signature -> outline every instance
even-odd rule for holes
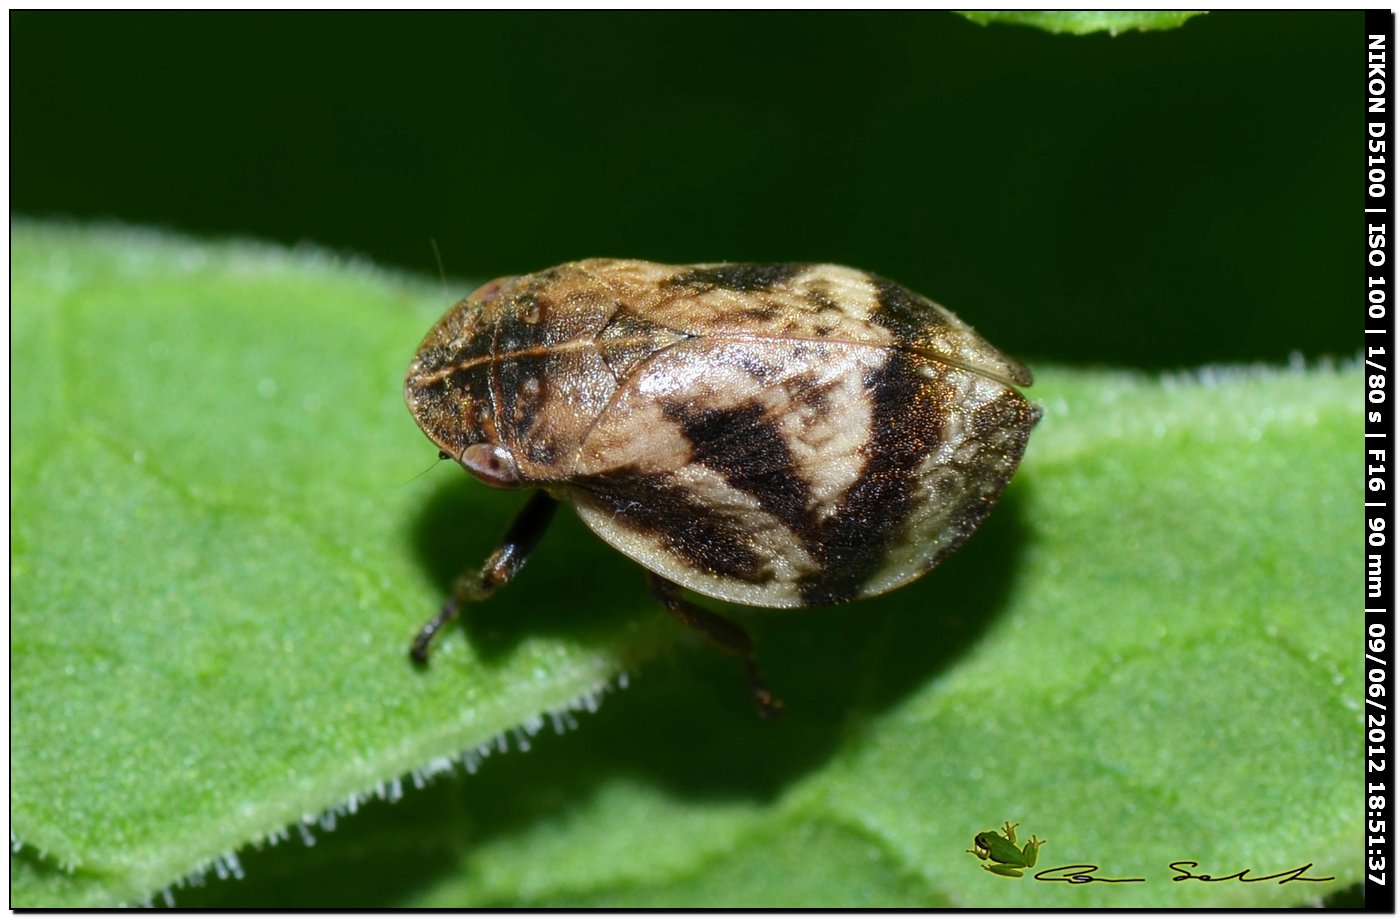
[[[1294,881],[1321,882],[1335,880],[1335,877],[1309,877],[1304,874],[1313,867],[1313,863],[1307,863],[1298,867],[1263,876],[1252,876],[1253,869],[1245,868],[1228,875],[1219,876],[1193,873],[1189,868],[1198,868],[1200,863],[1190,860],[1180,860],[1169,863],[1168,867],[1175,872],[1172,882],[1193,881],[1212,883],[1227,881],[1250,883],[1274,881],[1281,885]],[[1050,867],[1035,873],[1034,878],[1040,881],[1074,884],[1107,883],[1134,883],[1145,882],[1147,878],[1135,877],[1107,877],[1096,875],[1101,866],[1089,863]]]

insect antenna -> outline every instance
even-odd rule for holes
[[[440,450],[437,460],[424,469],[419,473],[407,480],[401,483],[400,487],[403,487],[421,478],[429,472],[436,468],[442,461],[451,459],[450,455]]]
[[[435,237],[430,237],[429,242],[434,253],[436,262],[439,269],[440,282],[442,287],[443,300],[448,299],[448,287],[445,276],[445,271],[440,251],[437,243]]]

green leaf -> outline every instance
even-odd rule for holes
[[[564,514],[521,579],[450,632],[426,673],[408,666],[405,643],[461,567],[485,556],[521,498],[475,486],[445,464],[415,479],[435,455],[400,403],[401,373],[417,341],[451,298],[433,286],[326,257],[237,244],[200,245],[147,233],[16,223],[12,228],[12,834],[12,905],[71,906],[173,897],[182,906],[550,905],[1257,906],[1304,904],[1359,880],[1360,606],[1355,600],[1361,369],[1219,370],[1166,378],[1039,367],[1034,396],[1046,412],[1004,502],[965,549],[920,582],[876,600],[822,611],[731,611],[755,630],[768,679],[790,705],[778,723],[756,721],[735,663],[680,633],[650,602],[636,569]],[[1085,861],[1144,883],[1073,885],[994,877],[967,851],[974,834],[1010,820],[1046,841],[1036,870]],[[478,746],[523,723],[533,749],[477,758],[391,804],[393,778]],[[1188,859],[1213,875],[1309,868],[1328,883],[1173,882],[1169,862]],[[625,669],[631,685],[562,736],[534,719],[602,687]]]
[[[1206,11],[1152,11],[1148,10],[1084,11],[987,10],[983,11],[955,11],[966,18],[980,25],[998,23],[1029,26],[1053,33],[1067,33],[1081,35],[1105,31],[1113,35],[1132,30],[1151,31],[1177,28],[1193,17],[1204,15]]]
[[[639,590],[607,598],[587,589],[592,571],[640,584],[624,562],[567,524],[545,541],[535,574],[472,623],[472,638],[454,629],[425,673],[409,666],[406,642],[444,597],[457,570],[485,558],[519,498],[478,489],[442,465],[401,404],[401,371],[445,300],[436,289],[318,254],[293,255],[248,245],[198,246],[145,233],[81,231],[20,223],[13,227],[12,690],[12,831],[24,846],[99,882],[71,903],[139,900],[245,844],[381,788],[381,783],[477,745],[599,688],[671,633]]]

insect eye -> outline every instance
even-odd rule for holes
[[[512,488],[521,484],[518,467],[510,451],[498,445],[480,443],[471,446],[464,450],[460,462],[469,472],[487,484],[499,488]]]

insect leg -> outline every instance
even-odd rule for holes
[[[478,572],[467,572],[457,578],[452,593],[435,616],[424,625],[412,642],[409,656],[417,663],[426,665],[430,645],[438,632],[459,614],[461,606],[467,602],[483,600],[514,578],[523,567],[530,553],[545,532],[559,503],[544,491],[536,491],[511,523],[500,545]]]
[[[648,572],[651,593],[665,606],[668,613],[683,625],[698,632],[720,649],[743,660],[752,687],[754,698],[760,717],[774,717],[782,711],[783,703],[771,694],[763,682],[753,654],[751,638],[741,626],[684,599],[678,585],[658,575]]]

